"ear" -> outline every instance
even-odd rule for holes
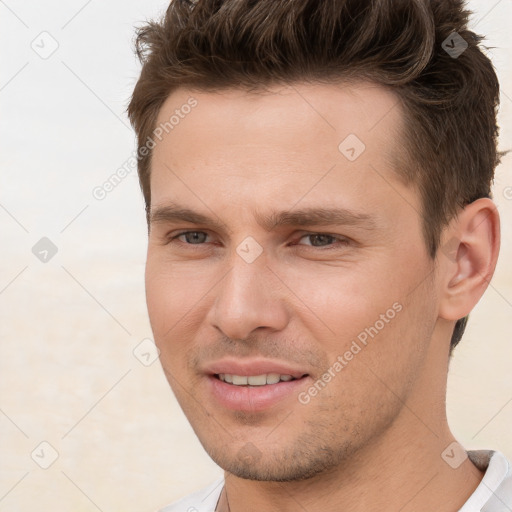
[[[458,216],[450,222],[449,226],[443,231],[440,247],[437,257],[440,274],[440,306],[439,317],[448,320],[457,320],[469,314],[484,293],[493,275],[496,266],[500,244],[500,220],[496,205],[491,199],[481,198],[466,206]]]

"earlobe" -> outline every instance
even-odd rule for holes
[[[439,316],[447,320],[457,320],[469,314],[484,293],[493,275],[498,257],[500,241],[500,223],[497,208],[493,201],[487,198],[481,198],[466,206],[460,214],[452,221],[443,234],[441,246],[438,252],[438,260],[441,273],[442,272]]]

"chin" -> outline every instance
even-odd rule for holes
[[[338,466],[351,451],[349,442],[334,451],[326,447],[312,447],[301,441],[289,447],[282,446],[278,449],[274,446],[270,446],[263,450],[258,449],[253,443],[248,442],[235,452],[226,451],[225,447],[204,447],[214,462],[227,472],[242,479],[258,481],[289,482],[306,480],[331,471]]]

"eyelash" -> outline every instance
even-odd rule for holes
[[[304,245],[313,249],[327,250],[332,249],[336,249],[338,245],[342,245],[344,247],[350,244],[351,241],[347,238],[320,232],[312,232],[310,233],[306,233],[301,235],[298,240],[300,240],[306,237],[317,236],[325,236],[338,241],[338,244],[330,244],[325,246]],[[192,244],[178,240],[177,239],[181,236],[192,233],[204,233],[208,236],[208,233],[204,231],[194,230],[187,230],[176,234],[168,238],[168,243],[172,243],[177,242],[187,246],[202,246],[206,243]]]

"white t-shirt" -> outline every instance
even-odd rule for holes
[[[467,455],[480,470],[485,472],[483,479],[473,493],[458,512],[512,512],[512,465],[502,453],[495,451],[480,450],[478,451],[468,451]],[[160,510],[159,512],[214,512],[224,484],[224,479],[220,478],[208,487],[194,493]]]

